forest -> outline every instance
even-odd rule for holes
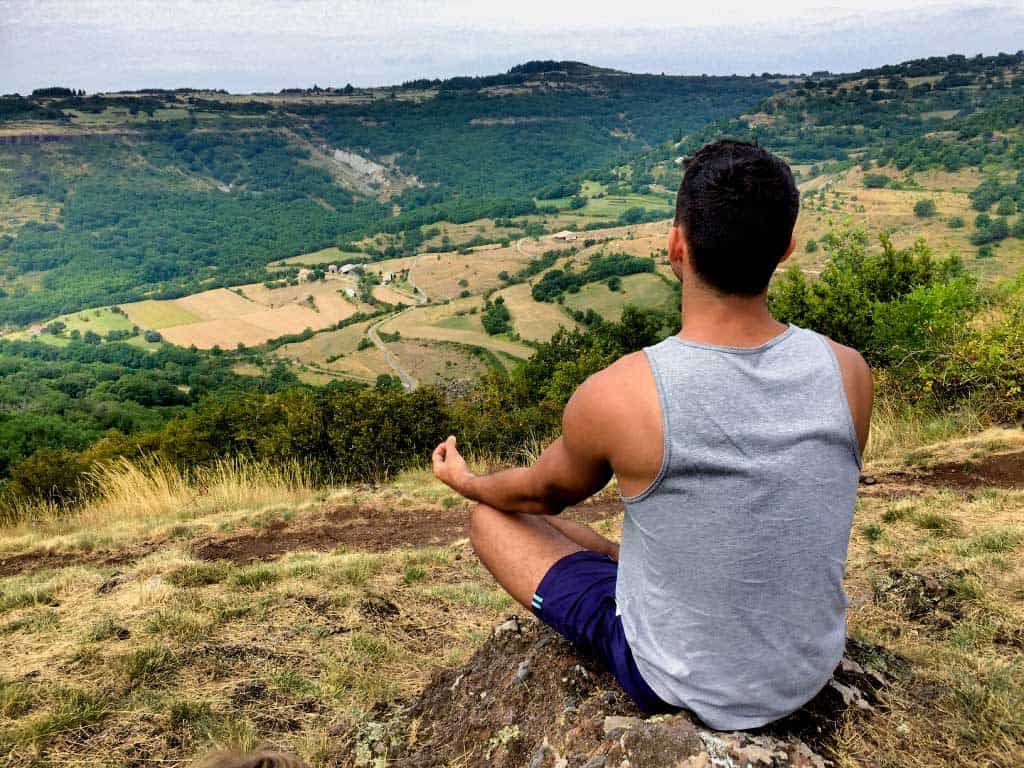
[[[170,92],[110,97],[58,92],[0,99],[0,123],[39,120],[65,125],[71,113],[130,103],[139,117],[123,135],[87,135],[67,143],[0,145],[0,194],[11,206],[33,203],[53,212],[0,231],[0,324],[13,329],[79,309],[268,280],[267,263],[383,232],[402,235],[414,252],[436,223],[515,218],[576,195],[587,180],[649,192],[678,171],[677,159],[713,137],[732,136],[757,141],[810,170],[861,167],[866,187],[875,175],[894,185],[889,169],[979,170],[982,177],[970,195],[978,244],[996,250],[1006,238],[1024,237],[1023,53],[1009,55],[928,59],[856,73],[789,80],[771,76],[725,78],[626,76],[560,62],[532,64],[498,77],[404,84],[391,97],[338,103],[235,101]],[[310,459],[322,480],[383,478],[414,462],[438,435],[457,428],[469,444],[506,457],[557,429],[560,409],[576,384],[612,359],[673,331],[679,316],[627,309],[619,323],[577,311],[584,328],[559,333],[516,370],[487,373],[469,392],[455,399],[428,388],[405,394],[391,383],[304,385],[280,365],[264,376],[240,376],[235,368],[271,349],[198,351],[162,344],[147,352],[123,339],[72,338],[64,345],[0,339],[0,474],[7,498],[82,495],[89,467],[108,458],[154,452],[185,466],[227,454]],[[885,236],[876,244],[856,229],[838,228],[820,243],[827,260],[819,276],[786,270],[772,287],[771,306],[779,318],[811,326],[862,349],[879,371],[880,386],[915,408],[939,410],[969,403],[995,421],[1024,418],[1024,314],[1021,282],[984,286],[956,257],[936,256],[925,243],[898,249]],[[650,258],[600,256],[580,272],[554,268],[569,250],[544,252],[517,273],[499,275],[505,286],[531,280],[534,299],[552,301],[587,284],[654,269]],[[340,181],[318,154],[320,146],[352,148],[419,183],[371,192]],[[488,298],[483,310],[488,334],[508,333],[510,314],[505,302]],[[551,79],[576,88],[520,88],[552,65]],[[618,221],[638,221],[649,215],[642,208],[622,210]],[[437,92],[423,100],[400,97],[424,87]],[[164,109],[179,109],[181,119],[154,119]],[[311,338],[312,332],[278,340],[278,345]],[[390,255],[367,248],[366,261]]]

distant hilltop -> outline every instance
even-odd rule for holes
[[[908,77],[924,77],[940,71],[968,69],[979,66],[1006,67],[1024,62],[1024,49],[1013,53],[1000,53],[988,56],[979,53],[973,56],[953,54],[915,59],[851,73],[833,72],[829,70],[795,73],[770,72],[724,75],[648,73],[634,73],[572,60],[532,60],[513,66],[504,73],[485,75],[465,75],[448,78],[418,78],[397,84],[370,86],[321,86],[282,88],[277,95],[348,95],[381,91],[438,90],[463,90],[520,84],[534,81],[541,75],[547,83],[615,77],[728,78],[758,78],[774,80],[812,79],[823,80],[854,75],[862,77],[901,75]],[[229,95],[225,89],[180,87],[176,88],[143,88],[108,92],[93,95],[124,95],[133,94],[153,96],[179,94]],[[29,98],[37,100],[74,98],[86,96],[86,91],[62,86],[48,86],[33,90]],[[250,95],[270,95],[269,92],[255,92]],[[5,99],[21,94],[4,94]]]

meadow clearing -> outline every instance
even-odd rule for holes
[[[41,508],[33,522],[0,528],[0,750],[9,765],[189,764],[212,748],[250,749],[265,743],[296,752],[317,768],[336,765],[348,744],[373,737],[374,722],[416,696],[434,672],[462,664],[515,608],[482,567],[464,538],[467,506],[424,470],[411,470],[380,486],[312,488],[299,467],[271,469],[239,462],[224,462],[187,478],[170,466],[115,464],[103,470],[102,494],[71,515]],[[864,472],[875,483],[861,486],[846,574],[850,637],[881,646],[901,661],[873,712],[847,715],[826,740],[826,756],[837,765],[1014,766],[1024,759],[1024,684],[1020,630],[1024,622],[1024,432],[1000,428],[951,438],[951,423],[907,425],[882,413]],[[567,514],[614,538],[619,537],[622,509],[613,486]],[[464,764],[485,765],[486,742]],[[494,466],[481,456],[475,467]]]

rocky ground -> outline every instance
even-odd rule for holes
[[[451,766],[507,768],[745,768],[821,768],[833,764],[822,753],[833,744],[840,727],[853,719],[872,716],[882,701],[881,692],[909,676],[908,663],[880,647],[849,640],[846,654],[830,682],[813,701],[791,716],[759,731],[726,733],[710,730],[687,713],[644,718],[611,677],[586,658],[579,657],[565,640],[535,620],[512,616],[496,628],[489,640],[465,665],[436,674],[424,691],[409,704],[358,726],[349,733],[341,762],[358,765],[391,764],[420,768]]]

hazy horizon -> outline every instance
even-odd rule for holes
[[[678,3],[646,2],[606,10],[575,0],[549,7],[539,0],[521,0],[512,11],[470,1],[386,0],[331,3],[326,0],[271,0],[161,3],[151,0],[60,2],[56,0],[0,0],[0,93],[29,93],[33,89],[57,84],[93,92],[156,87],[223,88],[233,92],[273,92],[287,87],[392,85],[411,79],[493,74],[530,59],[566,59],[633,72],[724,75],[775,72],[798,74],[821,70],[846,72],[929,56],[1014,53],[1024,45],[1024,5],[1001,0],[955,3],[920,0],[792,0],[769,6],[748,1],[723,0],[712,9],[689,9]]]

